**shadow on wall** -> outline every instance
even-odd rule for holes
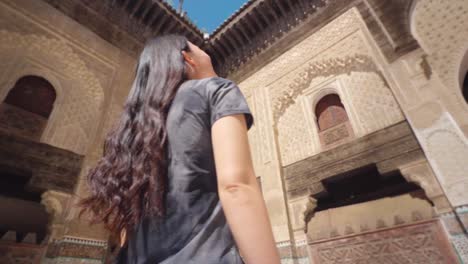
[[[467,72],[464,79],[462,90],[463,96],[466,102],[468,103],[468,72]]]

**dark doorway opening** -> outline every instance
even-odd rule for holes
[[[50,115],[53,109],[56,98],[56,92],[54,88],[48,81],[41,77],[35,76],[24,76],[18,80],[12,89],[8,93],[4,101],[0,106],[0,130],[4,131],[8,133],[38,141],[41,137],[46,126]]]
[[[15,234],[16,243],[26,243],[41,244],[47,235],[47,231],[49,216],[45,208],[41,203],[41,197],[42,191],[28,188],[28,183],[32,175],[30,171],[20,171],[2,166],[0,168],[0,238],[10,233]]]
[[[417,184],[408,182],[399,172],[392,172],[384,174],[379,173],[375,165],[370,165],[344,173],[325,179],[322,182],[326,190],[313,196],[317,201],[317,207],[314,212],[355,204],[362,203],[369,201],[376,200],[381,198],[395,196],[416,191],[421,189]]]
[[[24,76],[18,80],[13,88],[9,92],[4,102],[8,104],[22,109],[29,112],[36,114],[45,118],[49,118],[51,112],[56,98],[56,93],[54,87],[44,78],[36,76]]]

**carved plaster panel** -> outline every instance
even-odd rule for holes
[[[354,8],[346,12],[331,23],[304,40],[262,68],[253,75],[242,82],[241,85],[244,89],[248,90],[255,89],[260,84],[265,87],[276,82],[281,78],[299,66],[302,65],[316,56],[322,53],[330,47],[323,44],[331,44],[336,43],[358,29],[360,24],[359,17],[359,12]]]
[[[360,135],[365,135],[401,121],[404,120],[404,116],[397,103],[390,89],[380,75],[374,72],[353,72],[348,75],[342,75],[340,79],[343,83],[343,86],[346,91],[347,95],[352,103],[354,110],[359,121],[357,122],[361,127],[362,130]]]
[[[428,160],[433,161],[431,163],[440,183],[445,190],[448,197],[453,206],[459,206],[468,204],[468,195],[466,190],[468,190],[468,178],[466,174],[468,170],[468,163],[465,161],[468,156],[468,141],[459,129],[454,124],[454,122],[449,113],[444,112],[436,122],[431,127],[419,130],[423,138],[422,143],[427,154]]]
[[[468,1],[462,0],[441,1],[429,0],[419,0],[415,6],[412,15],[412,30],[415,37],[428,55],[428,62],[441,79],[444,84],[455,93],[459,95],[457,102],[461,105],[465,104],[460,91],[460,66],[464,57],[468,51],[468,26],[466,21],[468,21]]]

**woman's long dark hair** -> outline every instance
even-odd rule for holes
[[[186,78],[184,62],[181,50],[188,51],[188,41],[184,36],[169,35],[155,38],[148,42],[141,54],[138,62],[135,80],[125,105],[123,113],[114,129],[109,133],[105,141],[103,156],[88,175],[89,196],[81,200],[82,212],[91,211],[94,223],[103,222],[108,229],[113,232],[119,232],[124,228],[129,231],[145,216],[161,216],[164,212],[164,199],[167,181],[167,163],[165,154],[167,139],[167,135],[165,123],[171,103],[180,85]]]

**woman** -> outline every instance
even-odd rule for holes
[[[119,255],[121,263],[146,263],[183,264],[187,263],[214,264],[242,263],[241,254],[246,264],[280,263],[265,205],[254,173],[248,144],[247,131],[253,123],[253,118],[241,91],[233,82],[216,76],[209,56],[198,47],[181,36],[170,35],[152,39],[145,47],[139,59],[136,76],[119,123],[106,139],[103,157],[88,176],[90,196],[82,201],[83,208],[93,214],[96,222],[102,222],[113,232],[125,232],[126,242]]]

